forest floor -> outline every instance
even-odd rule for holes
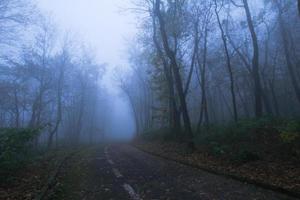
[[[39,192],[40,194],[50,178],[50,177],[64,159],[69,155],[75,151],[67,148],[63,150],[50,151],[46,153],[41,154],[33,158],[32,160],[25,164],[25,163],[17,169],[14,169],[8,172],[0,170],[0,176],[2,177],[0,180],[0,199],[7,200],[15,200],[19,199],[25,200],[34,199]]]
[[[294,199],[279,193],[228,178],[210,173],[171,161],[154,156],[139,150],[132,146],[125,144],[113,144],[109,145],[101,145],[93,147],[86,147],[79,150],[69,150],[63,153],[56,154],[58,160],[65,160],[55,179],[55,184],[47,190],[46,195],[41,199],[92,200],[98,199],[121,200],[131,199],[136,200],[142,199],[146,200],[155,199],[192,199],[255,199]],[[31,176],[22,176],[27,180],[25,185],[22,181],[14,187],[8,188],[1,187],[0,199],[35,199],[43,191],[42,188],[48,184],[49,170],[55,168],[53,162],[54,157],[48,156],[46,160],[37,164],[35,169],[33,167],[22,170],[24,174],[31,174],[33,178],[28,178]],[[68,155],[73,155],[64,159]]]
[[[197,150],[192,153],[185,152],[186,146],[175,142],[149,141],[141,140],[135,142],[134,146],[143,151],[154,155],[200,169],[228,177],[245,182],[250,183],[274,190],[294,195],[295,196],[300,197],[300,168],[299,163],[295,163],[294,161],[285,161],[273,159],[271,157],[267,159],[259,159],[247,162],[238,162],[229,158],[228,155],[218,155],[211,153],[208,149],[197,146]],[[272,153],[276,155],[276,152]]]

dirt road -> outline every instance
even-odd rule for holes
[[[294,199],[284,195],[223,177],[215,175],[152,156],[138,150],[130,145],[108,145],[95,148],[90,148],[75,156],[69,161],[60,174],[58,183],[53,194],[48,197],[49,199],[96,200],[132,200],[152,200],[156,199],[171,200],[185,200],[228,199],[232,200],[237,199],[241,199],[245,200],[250,199]]]

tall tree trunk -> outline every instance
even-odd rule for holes
[[[203,116],[204,118],[206,126],[207,125],[209,124],[209,120],[207,103],[206,84],[206,74],[207,56],[207,43],[208,31],[208,27],[205,27],[204,42],[204,46],[203,59],[202,64],[201,64],[199,56],[199,54],[197,58],[197,59],[200,70],[201,82],[202,98],[201,96],[201,108],[199,120],[197,126],[198,131],[203,121]],[[201,66],[201,65],[202,65],[202,69]]]
[[[193,73],[195,65],[197,59],[196,59],[198,54],[199,44],[199,27],[199,21],[198,18],[194,25],[195,32],[194,39],[194,46],[192,56],[190,67],[190,72],[189,70],[187,81],[186,83],[184,93],[186,97],[187,95],[192,78]]]
[[[265,107],[267,114],[272,115],[273,115],[272,107],[271,106],[269,97],[268,92],[268,83],[267,81],[268,77],[265,72],[265,69],[268,69],[269,67],[269,48],[270,32],[268,26],[266,26],[267,30],[267,38],[265,39],[265,43],[264,60],[264,71],[263,69],[262,72],[262,77],[263,89],[262,87],[263,93],[263,99]]]
[[[174,132],[174,133],[179,134],[181,134],[181,112],[179,108],[178,110],[176,99],[174,84],[174,80],[172,72],[172,70],[171,65],[169,69],[170,79],[170,95],[171,107],[170,107],[172,115],[171,118],[171,125]]]
[[[75,133],[74,144],[79,144],[80,137],[82,129],[83,117],[85,105],[85,96],[84,98],[85,92],[83,92],[81,97],[79,108],[78,119],[77,117],[76,128]]]
[[[163,42],[164,49],[168,57],[169,58],[173,73],[174,73],[175,83],[179,97],[182,111],[183,120],[186,133],[186,136],[188,144],[194,150],[193,135],[190,119],[188,112],[186,100],[185,98],[183,86],[178,64],[176,59],[175,54],[170,48],[167,34],[165,26],[165,22],[163,16],[161,15],[160,4],[161,4],[160,0],[156,0],[155,5],[155,12],[158,18],[160,26],[160,31]]]
[[[36,97],[32,105],[31,112],[31,117],[29,121],[28,127],[30,128],[34,128],[36,123],[36,114],[38,97],[37,99]]]
[[[250,114],[247,103],[246,102],[242,95],[239,87],[237,83],[237,87],[235,88],[237,88],[237,92],[240,99],[242,103],[246,117],[249,118],[250,116]]]
[[[170,122],[170,126],[173,131],[177,133],[181,132],[180,114],[181,116],[180,111],[178,111],[176,100],[176,98],[174,88],[174,78],[172,72],[172,66],[169,66],[167,61],[164,56],[162,49],[159,42],[157,38],[156,32],[157,32],[155,16],[152,17],[153,23],[153,40],[157,51],[160,58],[163,63],[164,74],[166,78],[169,92],[169,106],[170,114],[169,118]]]
[[[64,63],[60,68],[60,69],[57,92],[57,118],[53,129],[50,131],[48,143],[48,148],[51,148],[53,143],[53,138],[55,134],[57,134],[58,129],[62,119],[62,97],[63,89],[64,71]],[[57,142],[57,137],[56,140]]]
[[[255,115],[257,118],[261,117],[263,113],[262,98],[262,89],[260,80],[259,65],[259,48],[258,41],[253,22],[250,10],[248,3],[248,0],[243,0],[245,12],[246,12],[247,20],[248,27],[251,35],[253,45],[253,49],[252,68],[252,74],[254,82],[254,86],[255,104]]]
[[[20,124],[20,114],[19,103],[17,91],[17,88],[14,88],[14,99],[15,103],[14,101],[15,107],[15,127],[18,128],[19,128]]]
[[[216,0],[215,1],[215,14],[216,14],[219,27],[219,28],[221,32],[221,37],[223,42],[225,54],[226,56],[227,67],[230,79],[230,88],[232,100],[233,109],[233,113],[235,122],[239,121],[238,120],[238,115],[236,102],[235,87],[234,89],[235,84],[234,83],[234,79],[233,72],[231,64],[231,59],[229,53],[227,42],[227,39],[224,30],[222,26],[217,8],[217,4]]]
[[[85,77],[83,76],[81,76],[79,81],[80,81],[81,86],[80,93],[81,97],[80,98],[79,107],[78,116],[76,116],[77,120],[76,118],[75,131],[75,135],[73,143],[75,145],[79,144],[83,125],[83,118],[86,105],[86,93],[87,87],[88,87],[86,82],[85,81]]]
[[[130,92],[126,87],[124,84],[122,88],[123,91],[127,96],[132,109],[133,115],[135,121],[136,135],[139,136],[139,134],[140,134],[142,130],[141,129],[141,124],[140,124],[138,112],[136,106],[134,102],[134,98],[132,96]]]
[[[273,84],[272,81],[269,81],[269,87],[271,91],[273,105],[275,110],[276,116],[280,116],[279,105],[278,107],[278,102],[274,86],[274,82]]]
[[[267,92],[267,85],[264,85],[263,90],[264,91],[262,95],[263,101],[265,106],[265,110],[268,115],[273,115],[272,109],[271,107],[269,98]]]

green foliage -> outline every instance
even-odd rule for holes
[[[279,157],[286,159],[285,155],[294,156],[296,159],[300,154],[300,120],[275,118],[269,117],[265,117],[258,119],[251,119],[241,120],[236,123],[204,126],[194,134],[194,143],[198,148],[208,152],[212,155],[226,157],[234,162],[243,163],[255,161],[262,159],[266,156],[266,152],[272,152],[272,156]],[[163,142],[170,141],[178,141],[176,142],[185,141],[173,132],[167,129],[162,129],[157,131],[149,132],[143,135],[144,139],[149,140],[158,140]]]
[[[287,132],[285,131],[281,133],[280,136],[283,142],[286,143],[291,143],[295,141],[299,136],[299,134],[294,132]]]
[[[217,149],[216,144],[230,144],[237,143],[245,141],[251,141],[255,140],[257,135],[266,134],[271,134],[278,133],[280,127],[286,127],[286,121],[275,118],[265,117],[260,119],[254,119],[240,120],[239,122],[219,125],[215,125],[205,126],[201,127],[199,131],[194,134],[194,141],[196,145],[209,145],[216,149]],[[184,133],[180,134],[166,128],[157,130],[145,132],[142,137],[147,140],[159,140],[163,141],[174,140],[181,140]],[[290,127],[294,127],[296,125],[289,125]]]
[[[5,171],[9,170],[10,171],[18,168],[21,167],[24,162],[28,160],[29,156],[32,151],[33,144],[32,143],[34,139],[38,136],[39,132],[39,130],[27,129],[0,129],[0,169]]]
[[[276,133],[279,126],[284,123],[282,120],[274,118],[265,117],[258,120],[256,119],[241,120],[236,123],[232,123],[225,125],[212,125],[209,127],[202,127],[199,131],[195,136],[195,142],[201,144],[207,144],[211,142],[218,142],[231,144],[240,142],[245,141],[251,141],[255,140],[255,135],[260,135],[266,133]]]
[[[279,137],[282,143],[283,143],[281,148],[285,150],[286,154],[291,155],[299,159],[300,153],[300,121],[298,120],[289,120],[291,121],[286,121],[284,125],[279,128]]]
[[[260,160],[260,157],[258,153],[254,151],[252,151],[246,148],[242,148],[233,152],[232,148],[233,147],[228,144],[222,144],[215,142],[211,142],[209,145],[209,149],[211,154],[215,156],[221,156],[225,155],[229,156],[230,159],[235,162],[242,163],[252,162],[255,161]]]
[[[293,121],[288,122],[286,126],[280,130],[280,136],[281,140],[285,143],[293,143],[300,139],[300,121],[293,120]]]
[[[220,143],[215,142],[211,142],[210,144],[211,152],[213,155],[218,156],[225,154],[227,150],[227,146],[223,145],[218,144]]]

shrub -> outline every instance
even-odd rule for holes
[[[287,127],[282,128],[282,130],[280,132],[280,136],[281,140],[285,143],[292,143],[299,139],[300,135],[300,122],[293,120],[295,121],[288,122],[286,126]]]
[[[280,133],[280,136],[281,140],[285,143],[293,143],[299,136],[299,134],[294,132],[293,132],[284,131]]]
[[[279,129],[279,137],[282,143],[282,147],[281,147],[285,152],[287,154],[296,157],[294,158],[298,158],[298,162],[300,162],[299,160],[300,152],[300,121],[298,120],[293,120],[291,121],[287,121],[286,124]]]
[[[217,142],[211,142],[210,144],[211,152],[213,155],[218,156],[225,154],[227,151],[227,146],[218,144]]]
[[[230,144],[238,143],[244,141],[248,142],[253,141],[257,139],[255,137],[265,133],[270,134],[278,133],[278,128],[284,124],[284,121],[280,119],[268,117],[264,117],[260,119],[251,119],[241,120],[236,123],[231,123],[223,125],[212,125],[208,127],[210,128],[203,127],[199,130],[195,136],[195,142],[198,144],[209,144],[210,142],[214,142]]]
[[[32,150],[32,144],[34,139],[38,136],[39,132],[39,130],[29,129],[0,129],[0,169],[5,170],[10,170],[10,171],[20,167],[29,157],[30,154]]]

